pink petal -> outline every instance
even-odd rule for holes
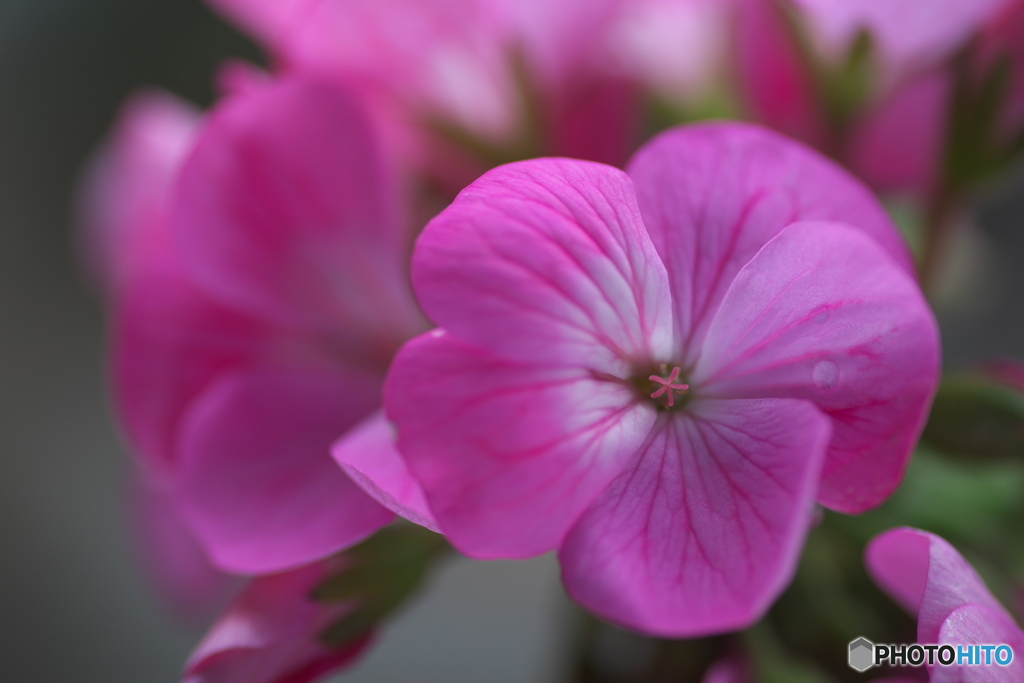
[[[876,105],[864,117],[852,136],[849,164],[855,172],[881,191],[892,192],[905,191],[924,196],[938,178],[941,167],[946,135],[946,113],[952,85],[948,72],[935,70],[922,75],[902,85]]]
[[[962,645],[1005,644],[1011,647],[1014,656],[1009,666],[1001,666],[995,663],[985,666],[969,666],[935,667],[931,672],[930,683],[1000,683],[1024,680],[1024,663],[1020,656],[1024,651],[1024,634],[1014,621],[1002,610],[983,605],[969,604],[960,607],[953,611],[943,623],[937,640],[939,644]],[[985,655],[981,654],[982,662]]]
[[[135,547],[146,576],[168,610],[183,620],[205,623],[236,593],[239,586],[237,578],[226,574],[213,566],[175,509],[169,483],[138,469],[131,474],[129,498],[131,529]]]
[[[319,636],[333,621],[344,616],[350,605],[346,602],[318,603],[309,599],[310,592],[326,578],[337,563],[329,560],[289,572],[254,579],[209,632],[190,657],[186,666],[184,683],[310,683],[349,663],[362,653],[369,641],[365,638],[338,648],[330,648],[318,641]]]
[[[669,296],[665,271],[648,238],[635,203],[631,181],[620,171],[599,164],[561,159],[543,159],[512,164],[494,169],[463,191],[455,201],[426,227],[417,244],[413,259],[413,283],[420,302],[431,320],[467,342],[489,349],[499,356],[629,376],[632,361],[670,358]]]
[[[710,123],[674,129],[657,137],[636,155],[627,169],[634,181],[644,222],[667,269],[672,290],[677,347],[683,350],[683,362],[693,364],[712,319],[738,271],[770,240],[786,226],[798,220],[835,220],[856,227],[871,237],[908,273],[913,273],[912,260],[903,241],[879,204],[859,182],[819,155],[761,127],[735,123]]]
[[[884,533],[872,539],[865,553],[865,563],[874,580],[897,602],[911,613],[918,615],[918,641],[922,643],[936,643],[945,621],[960,606],[972,604],[1007,615],[1005,610],[991,594],[981,579],[967,561],[945,540],[933,534],[910,528],[899,528]]]
[[[393,427],[387,420],[382,411],[378,411],[351,429],[332,446],[332,455],[348,476],[371,497],[385,507],[411,521],[439,533],[439,529],[419,483],[414,477],[396,447],[396,437]]]
[[[783,9],[773,0],[737,0],[739,9],[736,15],[736,33],[735,57],[739,87],[751,118],[765,123],[789,136],[817,147],[825,146],[828,137],[827,124],[821,112],[817,93],[810,74],[784,21]]]
[[[559,552],[565,586],[572,597],[593,612],[633,629],[669,637],[689,637],[740,629],[755,623],[790,580],[809,524],[819,472],[829,436],[829,421],[807,402],[783,399],[722,401],[694,399],[684,415],[662,415],[641,452],[571,530]]]
[[[881,503],[897,486],[919,434],[938,381],[939,343],[935,320],[915,283],[863,232],[838,224],[799,222],[778,233],[736,276],[708,331],[692,380],[703,394],[720,397],[790,397],[811,400],[833,419],[833,434],[818,501],[842,512],[857,513]]]
[[[361,540],[391,520],[393,515],[370,498],[340,471],[330,456],[330,444],[342,433],[374,409],[377,398],[377,377],[324,369],[251,371],[224,374],[202,394],[183,421],[177,495],[182,513],[217,566],[238,573],[268,573],[318,559]]]
[[[158,91],[147,91],[135,95],[125,103],[109,138],[89,168],[83,188],[82,207],[82,236],[84,256],[92,275],[105,286],[107,295],[119,294],[126,278],[146,250],[149,242],[158,238],[166,229],[171,188],[181,164],[192,143],[199,121],[198,112],[191,106],[169,94]]]
[[[404,278],[406,252],[392,179],[382,161],[370,124],[343,89],[297,76],[229,97],[211,114],[182,173],[173,219],[179,246],[194,278],[214,295],[234,307],[279,326],[293,328],[339,354],[383,370],[397,346],[422,326]]]
[[[273,353],[272,347],[285,345],[275,338],[275,332],[259,321],[216,303],[184,277],[179,261],[164,237],[150,244],[134,273],[125,284],[124,293],[115,312],[113,330],[113,384],[118,416],[137,455],[146,461],[148,467],[166,472],[172,469],[177,457],[178,432],[182,415],[190,404],[219,373]]]
[[[584,367],[547,368],[502,358],[439,330],[412,340],[396,356],[385,390],[386,411],[398,430],[398,448],[422,486],[439,525],[453,545],[466,554],[477,558],[526,557],[554,549],[581,512],[631,458],[654,422],[654,404],[636,401],[634,389],[624,383],[600,380]]]
[[[296,69],[328,74],[356,86],[359,91],[380,106],[387,116],[403,117],[407,124],[439,120],[455,125],[489,141],[509,141],[515,130],[521,110],[509,61],[509,20],[504,3],[485,0],[346,0],[342,2],[319,2],[308,15],[292,25],[284,50],[286,61]]]

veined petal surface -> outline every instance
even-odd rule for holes
[[[823,504],[844,512],[859,512],[879,504],[897,487],[924,420],[939,377],[939,340],[935,321],[915,282],[863,232],[839,224],[799,223],[787,227],[762,248],[736,276],[707,333],[698,364],[692,378],[701,393],[717,397],[790,397],[811,400],[833,419],[833,434],[818,499]]]
[[[790,580],[810,521],[815,490],[830,431],[829,422],[808,402],[783,399],[722,401],[694,399],[685,415],[662,415],[639,454],[573,527],[559,553],[568,594],[593,612],[640,631],[676,638],[733,630],[753,624]]]

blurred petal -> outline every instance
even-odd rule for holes
[[[361,540],[394,518],[392,514],[363,493],[330,459],[330,446],[336,437],[375,409],[378,378],[360,373],[318,370],[254,370],[222,375],[191,407],[182,427],[177,494],[182,513],[217,566],[238,573],[265,573],[291,567],[318,559]]]
[[[427,503],[422,489],[397,449],[394,429],[385,417],[383,411],[378,411],[350,430],[331,447],[332,455],[348,476],[371,497],[385,507],[409,520],[439,533],[436,521]]]
[[[247,363],[270,352],[273,345],[284,346],[274,338],[274,332],[259,321],[217,304],[185,278],[165,236],[161,242],[150,244],[135,273],[125,285],[125,292],[115,312],[113,331],[113,384],[118,416],[137,455],[146,461],[148,466],[166,472],[176,460],[178,433],[183,412],[218,373]]]
[[[811,519],[811,508],[829,435],[828,421],[810,403],[786,399],[722,401],[696,399],[688,407],[688,415],[663,415],[638,456],[572,528],[559,553],[568,594],[591,611],[636,630],[671,637],[684,637],[746,628],[759,618],[790,580]]]
[[[946,136],[946,117],[952,84],[948,73],[944,71],[932,71],[904,84],[887,96],[867,113],[853,134],[850,150],[850,165],[855,172],[881,191],[910,191],[923,196],[937,179],[940,172]]]
[[[837,57],[845,51],[860,31],[867,30],[888,68],[903,73],[930,66],[952,55],[982,24],[988,16],[1006,4],[1008,0],[886,0],[792,0],[803,9],[811,25],[812,36],[827,55]]]
[[[210,116],[184,169],[172,217],[182,255],[196,281],[226,303],[278,326],[293,328],[339,354],[383,368],[400,342],[417,331],[421,325],[404,276],[405,248],[392,180],[375,145],[374,131],[354,102],[341,88],[297,76],[227,98]]]
[[[670,351],[670,304],[665,271],[644,230],[629,178],[615,168],[587,162],[558,159],[544,159],[511,164],[492,170],[461,193],[455,202],[429,224],[418,241],[413,260],[413,285],[425,312],[434,322],[464,340],[509,358],[628,375],[631,361],[668,358]]]
[[[191,532],[183,522],[174,506],[173,497],[166,484],[136,468],[131,477],[129,494],[130,516],[134,544],[146,575],[167,609],[183,620],[207,623],[239,588],[238,578],[228,575],[213,566]]]
[[[774,133],[752,125],[733,123],[708,123],[670,130],[646,145],[632,160],[627,171],[635,182],[642,217],[667,271],[671,285],[677,348],[682,349],[685,364],[694,364],[712,319],[737,273],[763,246],[789,224],[802,220],[836,220],[859,229],[873,239],[907,274],[915,271],[906,245],[880,205],[860,183],[825,158]]]
[[[315,564],[289,572],[254,579],[210,631],[189,658],[184,674],[184,683],[310,683],[351,662],[363,652],[369,640],[364,638],[337,648],[330,648],[320,642],[319,636],[331,623],[352,608],[348,602],[319,603],[310,599],[310,594],[329,574],[336,561]]]
[[[199,114],[193,107],[169,94],[159,91],[145,91],[134,96],[125,103],[108,139],[88,170],[83,189],[81,222],[84,256],[91,273],[105,288],[108,295],[119,294],[126,278],[151,240],[160,238],[166,229],[171,189],[179,168],[192,144],[199,121]]]
[[[785,23],[782,8],[775,0],[738,0],[739,10],[736,14],[736,32],[735,59],[740,88],[751,118],[765,123],[789,136],[817,147],[823,146],[827,139],[827,124],[819,108],[818,96],[808,68],[803,62],[790,30]]]
[[[945,540],[931,533],[904,527],[885,532],[871,540],[865,552],[865,561],[869,572],[877,584],[910,613],[918,615],[918,641],[922,643],[948,642],[939,640],[943,624],[956,609],[964,605],[976,605],[1001,614],[1012,622],[1004,609],[992,595],[970,564]],[[1006,642],[1001,639],[973,642]]]
[[[398,429],[398,447],[426,493],[431,509],[450,542],[466,554],[477,558],[526,557],[554,549],[580,513],[634,455],[654,421],[654,404],[637,402],[631,385],[597,379],[585,368],[544,368],[496,356],[438,330],[413,340],[398,353],[385,388],[386,410]]]
[[[916,284],[863,232],[838,224],[800,222],[781,231],[737,274],[710,327],[692,380],[703,394],[719,397],[790,397],[811,400],[833,419],[833,435],[818,501],[840,511],[857,513],[881,503],[897,486],[923,425],[938,381],[939,343],[936,323]]]

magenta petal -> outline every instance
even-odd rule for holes
[[[865,115],[855,130],[850,148],[850,165],[855,172],[881,191],[892,192],[913,192],[922,197],[930,188],[940,172],[947,128],[947,104],[952,87],[952,78],[947,72],[937,70],[922,75],[904,84],[887,96]]]
[[[383,411],[378,411],[353,428],[332,446],[331,452],[335,460],[355,483],[359,485],[368,495],[385,507],[411,521],[439,533],[439,529],[420,486],[397,449],[394,429],[384,416]]]
[[[892,598],[911,613],[918,615],[918,641],[922,643],[936,643],[944,623],[953,611],[964,604],[973,604],[1005,614],[1005,610],[992,595],[970,564],[945,540],[933,534],[910,528],[899,528],[880,534],[871,541],[865,552],[865,562],[872,577]]]
[[[877,201],[861,183],[827,159],[766,129],[740,123],[710,123],[674,129],[659,136],[637,153],[627,170],[634,180],[643,219],[668,272],[671,285],[677,341],[687,363],[693,363],[712,318],[736,274],[763,246],[789,224],[802,220],[840,221],[866,232],[908,273],[914,272],[910,255],[899,234]]]
[[[740,629],[757,620],[790,580],[811,518],[811,509],[829,433],[829,422],[808,402],[782,399],[722,401],[696,399],[687,407],[688,415],[662,416],[641,452],[571,530],[559,553],[568,594],[591,611],[638,631],[673,637],[688,637]]]
[[[426,493],[429,504],[450,542],[465,554],[479,558],[526,557],[554,549],[582,511],[632,457],[654,422],[654,404],[636,401],[633,389],[623,383],[599,380],[584,368],[545,368],[499,357],[438,330],[414,339],[400,351],[392,367],[385,390],[386,411],[398,429],[398,447]]]
[[[338,564],[329,560],[289,572],[254,579],[211,629],[190,657],[184,672],[184,683],[310,683],[349,663],[365,649],[369,639],[364,638],[339,648],[329,648],[319,641],[320,634],[335,620],[343,616],[352,606],[347,602],[319,603],[310,600],[309,594]]]
[[[419,330],[421,322],[409,293],[404,270],[406,257],[396,194],[369,122],[344,90],[324,82],[292,77],[227,98],[211,114],[182,173],[172,217],[178,244],[194,278],[216,297],[249,314],[324,341],[334,351],[384,366],[400,342]]]
[[[935,667],[931,672],[930,683],[1000,683],[1024,680],[1024,659],[1020,658],[1024,650],[1024,634],[1014,621],[1002,610],[983,605],[971,604],[959,607],[951,613],[943,623],[937,639],[939,644],[962,645],[1007,644],[1013,650],[1013,661],[1007,666],[1001,666],[994,663],[987,666],[969,666]]]
[[[619,170],[599,164],[562,159],[542,159],[507,165],[490,171],[462,192],[451,206],[429,224],[418,241],[413,260],[413,283],[426,315],[456,336],[506,357],[563,366],[583,367],[626,376],[630,360],[668,358],[670,340],[669,296],[665,271],[647,235],[636,204],[631,180]]]
[[[372,410],[377,399],[376,378],[325,370],[257,371],[224,374],[194,403],[183,422],[177,496],[184,516],[217,566],[238,573],[267,573],[311,561],[358,542],[394,517],[355,485],[330,458],[330,444],[343,432]]]
[[[168,472],[177,458],[178,431],[183,412],[219,372],[247,363],[268,352],[274,340],[274,333],[258,321],[217,304],[184,277],[179,262],[166,244],[151,244],[135,275],[129,278],[115,314],[113,329],[113,386],[118,415],[136,454],[155,470]]]
[[[790,226],[768,243],[736,276],[709,329],[698,364],[691,378],[706,394],[718,397],[793,397],[814,401],[833,421],[833,435],[818,501],[842,512],[859,512],[878,504],[896,488],[921,429],[938,380],[939,344],[936,323],[915,282],[862,232],[839,224],[801,223]]]

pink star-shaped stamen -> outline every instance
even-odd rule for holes
[[[690,387],[686,384],[674,384],[680,372],[679,366],[673,368],[667,379],[656,375],[649,376],[650,381],[663,385],[651,394],[651,398],[658,398],[667,393],[667,407],[672,407],[674,404],[674,391],[685,391]]]

